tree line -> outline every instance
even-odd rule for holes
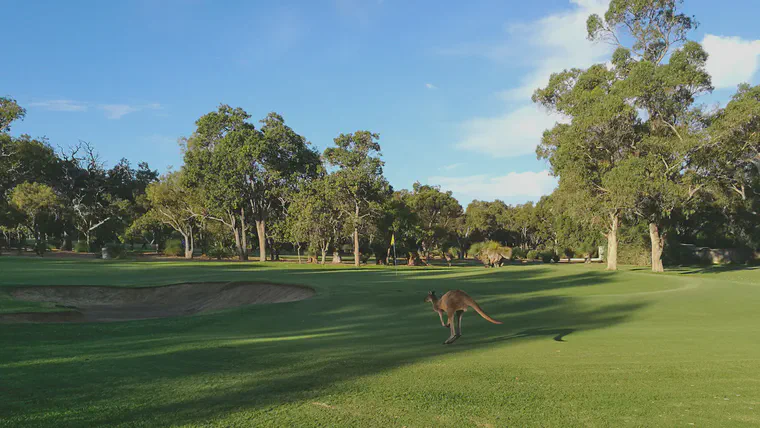
[[[47,140],[9,134],[11,122],[24,119],[26,111],[11,98],[1,98],[3,131],[0,135],[0,184],[0,226],[3,247],[23,249],[27,246],[43,254],[49,247],[82,251],[99,251],[102,246],[114,244],[135,248],[163,248],[177,236],[182,246],[178,254],[190,259],[199,253],[214,257],[247,260],[251,251],[257,250],[259,260],[277,260],[284,248],[317,263],[340,262],[344,253],[352,253],[355,265],[374,257],[377,263],[386,263],[397,254],[411,264],[425,264],[432,258],[464,258],[473,243],[488,240],[516,248],[516,256],[526,256],[530,250],[566,247],[561,254],[592,253],[599,242],[554,221],[554,216],[574,226],[569,217],[555,216],[551,196],[534,203],[512,206],[500,201],[474,201],[465,209],[451,194],[437,186],[415,183],[412,189],[394,190],[384,176],[378,134],[363,130],[341,135],[322,153],[287,125],[282,116],[272,112],[255,126],[245,110],[224,105],[196,120],[194,133],[180,141],[185,163],[179,170],[160,174],[142,162],[135,170],[125,158],[107,169],[92,145],[83,141],[70,148],[54,148]],[[395,254],[391,253],[391,236],[395,242]]]
[[[10,136],[11,123],[24,118],[26,111],[11,98],[0,98],[0,228],[3,246],[22,249],[28,245],[41,254],[50,246],[87,251],[106,245],[163,248],[192,259],[198,252],[213,257],[246,259],[256,250],[259,260],[278,260],[282,251],[291,251],[311,262],[340,262],[342,254],[351,253],[356,266],[374,256],[376,263],[389,263],[393,235],[397,252],[410,264],[425,264],[432,258],[452,259],[476,256],[485,241],[512,248],[512,257],[551,260],[574,256],[589,259],[603,246],[608,269],[615,270],[619,262],[651,265],[654,272],[663,271],[663,262],[688,263],[699,261],[680,244],[737,249],[752,257],[760,247],[757,188],[760,183],[760,86],[741,85],[724,108],[706,109],[695,98],[713,90],[705,65],[708,56],[699,44],[687,38],[697,21],[680,12],[681,0],[612,0],[606,15],[588,17],[588,38],[617,45],[609,61],[583,69],[563,70],[552,75],[546,87],[535,90],[533,101],[567,119],[545,132],[536,154],[547,161],[560,186],[536,202],[513,206],[500,201],[473,201],[465,208],[448,192],[437,186],[415,183],[411,189],[394,190],[384,176],[379,134],[364,130],[338,135],[322,153],[285,123],[284,117],[272,112],[256,124],[245,110],[224,105],[196,120],[194,133],[181,140],[184,166],[161,175],[143,162],[135,169],[125,158],[107,170],[91,144],[81,142],[67,149],[54,149],[47,140]]]

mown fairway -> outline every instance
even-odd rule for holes
[[[99,426],[103,425],[334,426],[757,426],[760,422],[760,269],[685,269],[656,276],[641,268],[606,274],[600,266],[508,266],[493,270],[476,267],[409,269],[328,267],[289,264],[85,261],[1,257],[0,285],[85,285],[150,286],[192,281],[252,280],[311,285],[318,291],[316,297],[300,302],[254,306],[183,318],[99,324],[0,324],[0,426]],[[452,346],[441,345],[449,334],[423,299],[429,288],[441,293],[457,287],[472,295],[489,314],[505,325],[492,325],[470,311],[464,316],[463,336]],[[51,310],[36,304],[12,302],[0,288],[0,311]]]

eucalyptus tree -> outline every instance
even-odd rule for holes
[[[648,222],[652,253],[652,271],[663,272],[662,254],[665,243],[665,230],[674,211],[684,206],[704,184],[691,167],[694,154],[704,145],[705,140],[699,115],[694,108],[695,97],[712,90],[711,79],[705,68],[707,55],[699,44],[688,40],[687,34],[698,25],[694,19],[679,11],[682,0],[612,0],[604,17],[592,14],[587,22],[589,40],[610,42],[618,46],[611,60],[618,77],[612,92],[621,95],[629,105],[644,112],[635,131],[639,136],[635,152],[621,161],[626,167],[617,172],[615,183],[628,185],[628,197],[633,199],[635,204],[633,211]],[[629,47],[624,45],[625,40],[633,40]]]
[[[53,188],[45,184],[25,182],[16,186],[10,193],[10,202],[19,212],[23,213],[26,219],[28,229],[34,234],[36,243],[35,248],[41,255],[45,248],[41,248],[41,244],[43,244],[42,235],[40,231],[40,225],[42,217],[46,215],[53,215],[60,208],[61,202]]]
[[[534,101],[569,118],[569,123],[560,123],[544,133],[542,142],[537,151],[539,158],[548,159],[553,174],[560,177],[559,186],[562,192],[573,195],[574,203],[569,205],[568,213],[583,222],[589,221],[603,226],[607,240],[607,270],[617,270],[618,230],[622,215],[631,207],[631,199],[613,179],[616,168],[637,150],[640,136],[637,130],[641,125],[635,109],[616,86],[622,78],[619,70],[602,65],[595,65],[586,70],[574,69],[552,75],[547,87],[537,90],[532,97]]]
[[[430,253],[449,241],[455,238],[457,221],[463,214],[462,206],[452,195],[451,191],[442,192],[438,186],[425,185],[415,182],[411,193],[407,197],[407,202],[412,211],[416,214],[421,232],[420,242],[425,258],[429,259]]]
[[[359,237],[360,231],[366,224],[370,216],[377,214],[384,199],[391,195],[392,189],[383,175],[383,167],[384,163],[380,158],[379,135],[366,131],[358,131],[350,134],[341,134],[334,139],[335,147],[327,148],[324,153],[324,158],[330,166],[337,167],[336,171],[331,174],[333,184],[338,196],[338,206],[342,217],[353,232],[353,241],[354,263],[357,268],[360,264],[360,248]]]
[[[305,183],[300,192],[294,194],[291,202],[288,206],[288,221],[289,233],[293,240],[300,242],[307,241],[310,249],[321,254],[321,263],[325,264],[327,251],[336,239],[336,232],[340,218],[339,204],[337,199],[337,195],[330,176],[323,176]]]
[[[186,186],[182,171],[168,173],[162,176],[159,181],[148,184],[146,191],[147,200],[150,204],[150,208],[141,221],[143,223],[148,223],[152,221],[158,221],[170,227],[183,237],[185,249],[185,258],[189,259],[193,258],[194,245],[200,219],[198,213],[198,199],[194,190]]]

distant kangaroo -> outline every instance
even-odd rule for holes
[[[468,294],[461,290],[453,290],[444,294],[440,299],[435,295],[435,291],[430,291],[424,301],[432,303],[434,312],[438,313],[441,323],[445,327],[450,327],[451,331],[451,336],[442,344],[451,344],[462,335],[462,317],[468,306],[473,308],[476,312],[489,322],[496,324],[501,324],[503,323],[492,318],[483,311],[480,307]],[[443,313],[446,312],[448,323],[443,323]],[[456,314],[458,319],[453,318]],[[457,325],[455,329],[455,320]]]

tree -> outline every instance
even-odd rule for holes
[[[184,157],[185,164],[183,177],[188,185],[199,197],[201,209],[199,214],[225,225],[233,234],[239,259],[248,260],[246,211],[248,186],[245,178],[250,164],[246,153],[250,145],[256,145],[261,136],[248,121],[250,115],[240,108],[233,108],[227,105],[221,105],[217,111],[209,113],[196,120],[196,130],[191,137],[185,140]]]
[[[266,261],[266,221],[278,216],[282,217],[286,215],[288,202],[298,190],[298,185],[317,176],[322,169],[318,153],[311,148],[309,142],[286,125],[283,117],[276,113],[269,113],[262,122],[260,145],[249,146],[247,154],[252,160],[246,179],[249,186],[249,202],[256,224],[260,250],[260,261]],[[284,222],[280,221],[282,226],[277,230],[284,231]],[[277,238],[282,239],[285,235],[280,232]]]
[[[172,172],[162,176],[159,181],[149,184],[146,190],[147,198],[150,202],[151,208],[145,215],[155,219],[169,226],[182,235],[185,247],[185,258],[190,260],[193,256],[195,232],[197,225],[198,211],[193,191],[185,186],[181,172]]]
[[[299,179],[316,175],[319,169],[319,157],[306,140],[287,126],[280,115],[271,112],[263,121],[260,132],[248,120],[251,116],[242,109],[223,105],[217,111],[206,114],[196,122],[197,129],[187,141],[185,155],[188,183],[202,195],[207,216],[228,226],[234,234],[240,260],[247,259],[247,217],[253,217],[256,224],[260,253],[260,261],[266,261],[267,234],[266,229],[267,221],[285,213],[288,198]]]
[[[420,222],[418,217],[408,203],[409,192],[405,190],[395,192],[383,202],[379,215],[375,216],[370,227],[370,246],[378,264],[389,263],[392,248],[390,243],[393,236],[397,254],[405,254],[418,247],[421,235]]]
[[[292,201],[288,207],[288,220],[290,235],[300,242],[308,241],[310,249],[321,252],[321,263],[325,264],[327,252],[332,242],[334,242],[340,214],[337,198],[330,176],[325,176],[314,180],[305,185],[302,190],[294,195]]]
[[[697,25],[693,19],[678,12],[678,0],[612,0],[604,18],[593,14],[587,21],[589,39],[608,41],[619,47],[612,56],[613,71],[601,66],[593,67],[584,74],[577,70],[553,81],[547,89],[534,96],[544,104],[562,107],[553,96],[552,85],[565,94],[567,81],[573,83],[573,87],[592,88],[589,97],[580,97],[581,104],[569,104],[570,111],[576,115],[588,101],[594,121],[606,105],[619,116],[601,122],[615,135],[624,136],[624,141],[636,141],[635,151],[616,160],[614,168],[607,172],[605,181],[627,188],[621,198],[635,203],[632,211],[649,222],[653,271],[661,272],[665,228],[672,213],[683,205],[701,186],[691,181],[695,176],[689,172],[690,158],[701,143],[691,107],[697,95],[711,90],[709,75],[704,70],[706,55],[700,45],[686,40],[687,33]],[[565,126],[550,131],[543,140],[577,138],[586,141],[587,133]],[[636,117],[641,123],[633,123],[626,105],[645,111],[646,118]],[[625,35],[633,40],[631,47],[624,47]]]
[[[559,124],[545,133],[537,153],[540,158],[548,159],[554,175],[560,176],[560,187],[564,193],[571,194],[576,203],[569,204],[569,213],[579,220],[603,225],[608,245],[607,270],[617,270],[618,229],[621,217],[630,206],[630,198],[626,198],[620,187],[610,183],[611,174],[620,163],[636,151],[640,138],[637,128],[640,124],[636,111],[621,92],[615,89],[622,76],[617,69],[601,65],[595,65],[586,70],[573,69],[552,75],[546,88],[538,89],[533,96],[534,101],[571,119],[569,124]]]
[[[23,120],[26,114],[26,110],[17,104],[17,103],[14,99],[7,97],[0,97],[0,133],[5,133],[9,131],[11,123],[17,120]]]
[[[738,197],[745,202],[751,194],[757,194],[755,190],[759,184],[758,179],[760,171],[760,85],[752,87],[747,84],[742,84],[724,109],[720,110],[712,117],[709,127],[709,142],[699,153],[697,163],[704,168],[704,175],[715,180],[714,184]]]
[[[94,149],[90,144],[83,142],[72,152],[69,158],[75,164],[77,176],[71,178],[69,203],[74,214],[74,224],[79,233],[85,237],[88,248],[92,241],[92,234],[99,228],[114,217],[116,208],[125,208],[123,204],[119,204],[118,196],[108,192],[108,177],[103,165]],[[77,155],[81,150],[82,156]]]
[[[413,186],[413,191],[407,197],[409,207],[414,211],[418,219],[421,233],[420,242],[426,261],[429,260],[430,252],[436,250],[441,250],[440,246],[455,239],[456,220],[463,215],[463,210],[460,204],[452,195],[452,191],[442,192],[438,186],[423,185],[416,181]]]
[[[368,218],[378,211],[381,203],[392,191],[382,172],[383,163],[379,157],[380,153],[379,136],[368,131],[358,131],[352,134],[341,134],[334,140],[336,147],[331,147],[325,150],[324,157],[329,164],[339,169],[332,174],[332,182],[336,189],[339,199],[339,208],[343,218],[348,221],[348,225],[353,231],[353,247],[355,267],[360,265],[359,233],[361,228],[365,226]]]
[[[60,205],[59,198],[51,187],[45,184],[24,182],[18,185],[11,191],[10,200],[13,206],[25,215],[29,229],[34,233],[38,251],[42,242],[42,237],[40,231],[40,219],[45,214],[52,214]]]

